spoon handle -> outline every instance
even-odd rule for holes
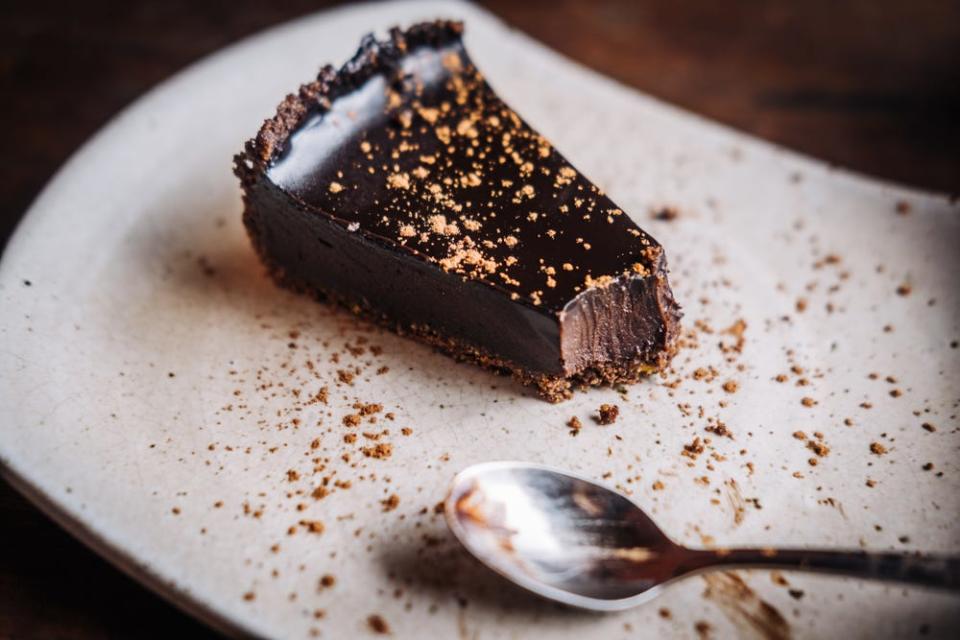
[[[902,582],[960,591],[960,556],[922,555],[915,553],[879,553],[855,551],[838,551],[791,549],[718,549],[714,550],[689,550],[690,555],[683,565],[683,571],[693,571],[724,566],[748,568],[776,568],[840,574],[862,578]]]

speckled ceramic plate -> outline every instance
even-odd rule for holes
[[[254,37],[205,60],[152,91],[120,115],[70,160],[33,206],[3,256],[0,282],[0,459],[6,476],[70,530],[157,591],[223,629],[265,636],[337,638],[389,629],[397,637],[582,637],[690,636],[903,637],[923,630],[946,637],[960,620],[960,600],[942,593],[834,578],[749,572],[687,580],[648,606],[610,616],[559,609],[510,587],[462,553],[434,510],[454,472],[474,462],[513,458],[569,468],[624,489],[678,540],[695,545],[777,544],[960,551],[958,449],[960,210],[944,199],[842,173],[680,112],[579,67],[466,4],[413,2],[362,6],[313,16]],[[497,90],[667,247],[677,297],[686,310],[684,347],[669,375],[621,390],[592,390],[560,405],[546,404],[511,382],[358,322],[345,314],[277,289],[265,278],[242,231],[238,184],[230,173],[231,158],[284,94],[312,75],[322,62],[346,60],[365,32],[440,16],[465,18],[469,50]],[[590,418],[604,401],[621,406],[617,424],[601,427]],[[669,221],[650,215],[666,205],[679,214]],[[575,437],[564,424],[574,415],[584,423]],[[344,416],[361,413],[360,426],[344,427]]]

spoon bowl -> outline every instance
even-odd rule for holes
[[[617,610],[632,607],[655,595],[649,591],[671,577],[669,569],[677,563],[682,551],[635,504],[620,494],[574,474],[532,464],[496,462],[476,465],[457,475],[445,504],[446,521],[455,535],[482,563],[531,591],[554,600],[593,610]],[[640,559],[652,571],[639,573],[635,569]],[[662,575],[654,575],[656,566],[663,568]]]

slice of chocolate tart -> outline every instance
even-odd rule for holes
[[[514,375],[553,402],[569,397],[574,387],[607,383],[628,383],[665,367],[674,352],[681,314],[668,285],[663,248],[500,99],[473,64],[461,43],[461,23],[435,22],[392,31],[385,42],[366,36],[357,54],[339,70],[325,66],[314,81],[288,97],[234,161],[245,205],[243,220],[258,254],[278,283],[328,299],[460,358]]]

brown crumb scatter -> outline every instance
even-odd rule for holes
[[[379,634],[390,634],[390,627],[384,618],[378,614],[371,614],[367,619],[368,625],[373,632]]]
[[[897,295],[902,296],[908,296],[912,291],[912,286],[907,283],[903,283],[896,288]]]
[[[683,446],[683,455],[693,458],[704,452],[705,448],[704,444],[699,436],[695,436],[692,442]]]
[[[745,333],[747,326],[747,322],[742,318],[737,320],[729,327],[722,331],[723,334],[730,335],[734,337],[736,341],[734,345],[730,346],[724,346],[723,349],[726,352],[731,350],[737,353],[742,353],[745,343]]]
[[[357,410],[361,416],[368,416],[382,412],[383,408],[383,405],[379,403],[354,403],[353,408]]]
[[[321,521],[315,520],[301,520],[299,524],[307,529],[308,532],[318,534],[322,534],[325,529],[325,525]]]
[[[566,423],[570,430],[571,435],[577,435],[582,428],[582,424],[578,417],[573,416]]]
[[[330,574],[325,574],[319,579],[319,584],[320,588],[328,588],[333,587],[336,583],[336,577]]]
[[[664,206],[653,211],[651,215],[653,219],[664,221],[671,221],[676,219],[679,217],[679,213],[678,209],[672,206]]]
[[[723,421],[717,420],[715,424],[712,424],[705,427],[706,431],[722,437],[728,437],[732,439],[733,435],[727,426]]]
[[[816,400],[810,397],[803,397],[801,400],[801,404],[805,407],[812,407],[818,404]]]
[[[824,443],[820,441],[810,440],[807,443],[807,447],[814,452],[817,456],[824,457],[828,455],[831,449]]]
[[[255,600],[256,596],[255,592],[250,591],[243,594],[243,600],[249,602]]]
[[[380,501],[384,512],[389,512],[395,510],[398,506],[400,502],[400,499],[398,495],[394,493],[387,498]]]
[[[728,393],[735,393],[738,389],[739,386],[737,382],[733,380],[727,380],[722,386],[723,390]]]
[[[711,637],[712,627],[708,622],[702,620],[698,620],[694,626],[695,630],[700,638],[705,640]]]
[[[361,452],[367,457],[370,457],[378,459],[387,459],[391,457],[393,452],[393,448],[392,444],[386,443],[379,443],[374,446],[361,448]]]
[[[869,447],[871,453],[879,456],[884,455],[888,452],[888,449],[882,444],[878,442],[872,442]]]
[[[610,425],[615,423],[619,414],[619,407],[614,404],[602,404],[598,410],[598,423],[602,425]]]

